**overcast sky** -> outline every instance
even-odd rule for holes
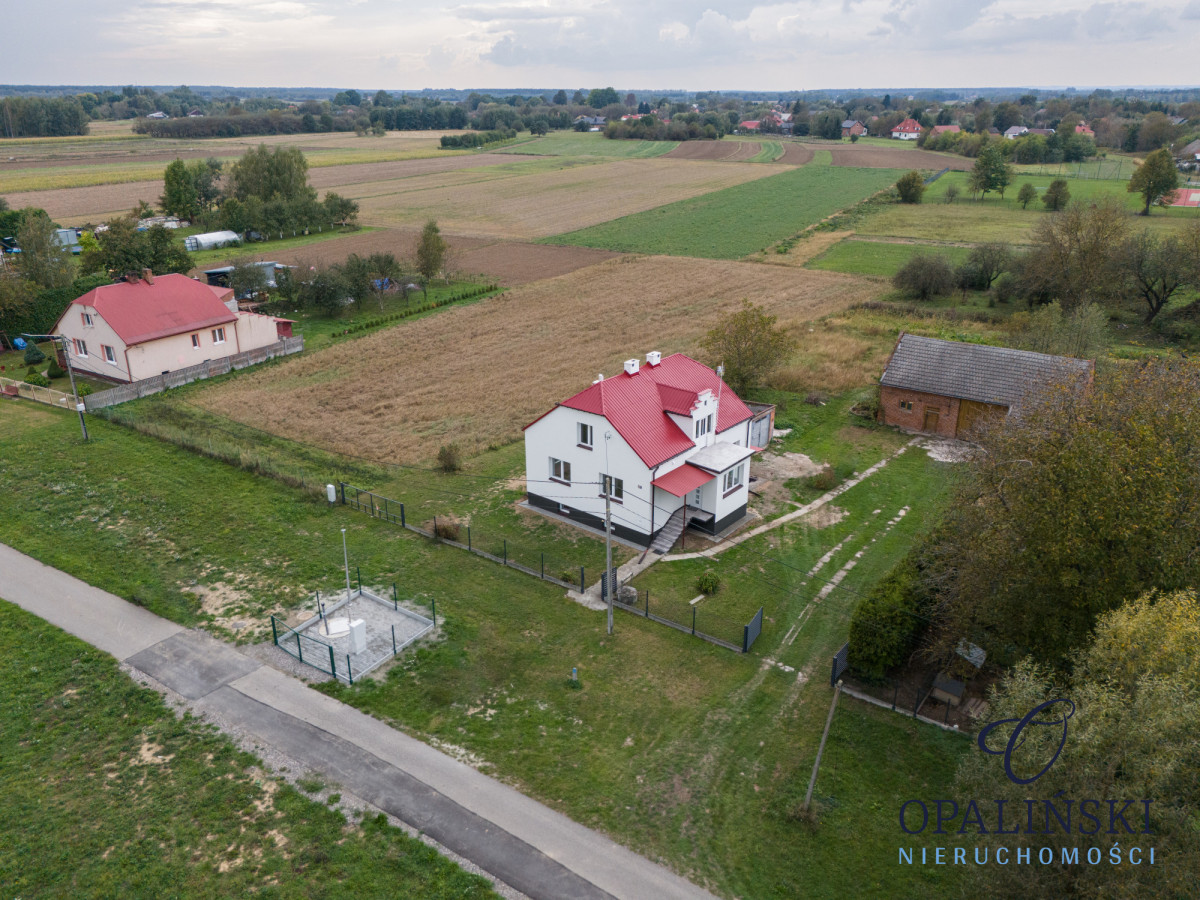
[[[1079,0],[808,0],[792,2],[653,0],[470,0],[461,4],[404,0],[0,0],[0,84],[215,84],[245,86],[317,86],[367,89],[577,87],[788,90],[863,87],[1172,85],[1198,83],[1195,52],[1200,34],[1200,0],[1159,0],[1150,3]]]

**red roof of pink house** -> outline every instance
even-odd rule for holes
[[[208,285],[182,275],[170,274],[155,277],[152,284],[143,280],[101,286],[74,300],[72,305],[92,307],[115,332],[127,346],[236,321],[236,315],[229,310]]]
[[[934,135],[938,135],[944,133],[959,133],[961,130],[959,125],[953,124],[949,125],[936,125],[932,127],[931,132]]]
[[[920,123],[911,118],[907,118],[891,129],[893,133],[899,132],[906,133],[919,133],[922,129]]]
[[[694,440],[673,421],[668,413],[688,416],[701,392],[709,390],[719,398],[717,432],[722,432],[752,418],[752,412],[713,370],[683,354],[679,353],[663,358],[657,366],[641,365],[636,375],[625,373],[599,381],[558,405],[605,417],[647,466],[653,467],[696,446]]]
[[[748,120],[740,123],[740,127],[750,130],[758,129],[760,125],[760,120]]]
[[[1077,124],[1075,127],[1075,133],[1080,134],[1094,136],[1094,131],[1085,124]]]
[[[685,464],[656,479],[652,482],[653,486],[660,488],[677,497],[683,497],[691,491],[713,480],[716,476],[686,462]]]

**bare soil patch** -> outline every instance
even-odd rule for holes
[[[757,143],[737,141],[701,140],[681,142],[678,147],[663,156],[662,159],[676,159],[722,161],[729,161],[750,158],[758,152],[759,147]]]
[[[459,253],[454,260],[458,272],[470,275],[480,274],[505,286],[515,286],[567,274],[618,256],[615,252],[588,248],[508,242],[497,242]]]
[[[806,164],[812,161],[814,157],[814,150],[810,147],[801,144],[784,142],[784,154],[775,162],[779,164],[792,165],[798,166]]]
[[[697,352],[697,340],[743,297],[752,297],[791,328],[874,296],[880,289],[874,282],[843,275],[738,262],[662,257],[619,257],[561,276],[524,285],[491,300],[457,308],[333,346],[197,392],[196,402],[225,416],[336,451],[369,452],[382,461],[414,461],[432,458],[440,446],[454,439],[471,452],[485,446],[519,439],[522,427],[563,398],[588,386],[597,372],[618,373],[623,360],[650,350]],[[343,426],[346,420],[356,423],[351,437]],[[340,410],[337,416],[321,414],[330,409]]]
[[[832,154],[832,165],[838,166],[870,168],[925,169],[939,170],[947,168],[964,171],[971,169],[974,163],[968,158],[898,147],[892,148],[873,145],[841,144],[828,146]]]
[[[98,223],[123,214],[134,208],[142,200],[155,206],[163,192],[163,180],[154,180],[83,187],[21,192],[5,195],[12,207],[36,206],[45,209],[52,219],[66,225],[79,225],[89,223]]]

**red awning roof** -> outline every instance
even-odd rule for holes
[[[677,497],[683,497],[689,492],[713,480],[717,476],[686,463],[653,481],[652,485],[660,488]]]

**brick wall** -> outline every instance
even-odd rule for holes
[[[938,411],[938,421],[935,434],[949,438],[955,437],[960,404],[958,399],[886,386],[882,386],[880,394],[880,403],[883,422],[909,431],[924,432],[925,415],[927,410]],[[910,402],[912,406],[911,410],[903,408],[900,404]]]

